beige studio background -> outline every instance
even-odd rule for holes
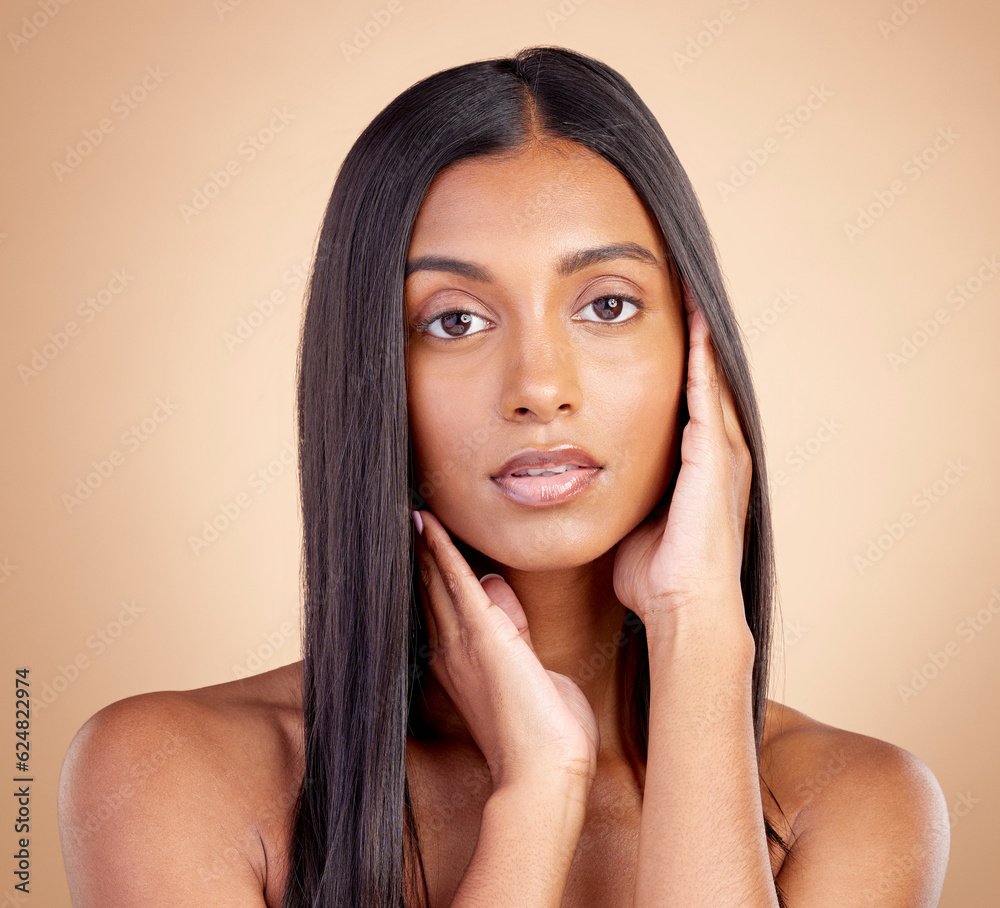
[[[4,139],[0,219],[2,460],[0,551],[3,676],[8,686],[4,772],[14,774],[14,670],[27,665],[36,703],[30,732],[32,896],[13,898],[14,800],[0,805],[0,905],[69,906],[56,825],[56,786],[65,749],[84,720],[113,700],[148,691],[205,686],[298,660],[299,517],[294,459],[294,368],[305,272],[338,166],[361,129],[397,93],[432,71],[540,43],[562,44],[602,58],[629,79],[660,120],[700,194],[746,334],[765,424],[773,486],[786,656],[772,695],[824,722],[891,741],[915,753],[935,771],[952,811],[952,849],[942,906],[976,908],[996,904],[1000,786],[996,773],[1000,582],[997,563],[998,327],[998,66],[995,50],[1000,8],[983,0],[853,0],[839,4],[771,0],[515,3],[408,0],[295,4],[193,0],[154,7],[110,1],[14,0],[5,7],[0,62]],[[237,518],[213,539],[203,529],[236,503]]]

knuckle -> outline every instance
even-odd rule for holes
[[[421,581],[426,588],[430,587],[433,577],[433,573],[429,563],[424,557],[421,557],[418,562],[418,568]]]
[[[446,591],[453,599],[457,597],[461,590],[461,577],[454,571],[446,569],[442,571],[442,578]]]
[[[452,650],[453,654],[463,667],[477,674],[485,667],[485,654],[483,637],[477,628],[464,626],[459,629]]]
[[[475,645],[467,634],[462,633],[445,649],[435,663],[434,667],[441,681],[453,699],[458,694],[469,689],[471,680],[481,674],[485,666],[481,650]]]

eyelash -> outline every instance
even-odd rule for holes
[[[638,318],[640,313],[645,310],[646,306],[634,297],[616,293],[610,293],[597,297],[589,302],[587,306],[608,299],[616,299],[632,304],[639,311],[627,319],[619,321],[584,320],[593,323],[602,323],[614,327],[619,327],[629,324]],[[429,334],[428,329],[430,325],[439,320],[450,315],[455,315],[466,313],[485,320],[485,318],[469,310],[455,309],[436,314],[414,325],[414,329],[422,335]],[[463,339],[466,335],[456,337],[446,338],[429,335],[436,340],[446,340],[450,341]]]

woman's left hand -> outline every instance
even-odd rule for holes
[[[681,466],[666,512],[655,518],[658,509],[619,543],[614,566],[614,591],[622,603],[638,615],[645,625],[665,618],[672,626],[678,621],[700,621],[715,634],[724,624],[747,634],[740,580],[752,471],[751,455],[741,430],[730,387],[723,373],[718,369],[708,327],[686,284],[681,284],[689,335],[687,398],[690,418],[683,430],[680,452]]]

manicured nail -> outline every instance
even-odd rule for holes
[[[489,573],[478,579],[481,584],[487,579],[494,577],[503,580],[502,576],[496,573]]]
[[[423,522],[422,518],[420,514],[417,510],[411,510],[411,514],[417,531],[422,537],[423,531]]]

